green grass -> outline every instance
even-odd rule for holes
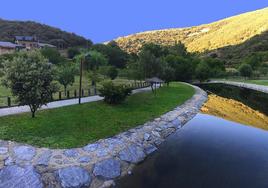
[[[249,80],[245,81],[245,82],[254,84],[268,86],[268,80]]]
[[[254,84],[268,86],[268,80],[267,78],[263,78],[259,80],[251,79],[247,80],[240,78],[230,78],[226,79],[211,79],[214,80],[218,80],[222,81],[220,80],[226,81],[230,81],[241,82]]]
[[[173,83],[168,87],[163,87],[157,91],[157,95],[155,96],[150,92],[140,93],[130,96],[124,103],[114,106],[107,105],[103,101],[77,105],[42,111],[38,111],[36,119],[31,119],[29,113],[18,115],[3,117],[0,118],[0,139],[16,141],[42,147],[59,148],[68,148],[79,147],[102,138],[112,136],[153,119],[181,104],[188,99],[194,94],[194,89],[187,85],[179,83]]]

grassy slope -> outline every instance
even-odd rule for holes
[[[37,112],[37,118],[33,119],[30,118],[30,114],[17,115],[0,118],[0,139],[11,140],[30,144],[38,146],[57,148],[69,148],[81,146],[99,139],[111,136],[128,129],[134,127],[161,115],[190,98],[194,93],[194,89],[187,85],[174,83],[168,88],[166,87],[160,88],[155,97],[151,92],[141,93],[130,96],[124,103],[116,106],[109,106],[102,102],[96,102],[59,108]]]
[[[190,52],[197,51],[213,50],[219,48],[231,45],[236,45],[244,42],[254,36],[268,30],[268,24],[267,20],[268,14],[268,8],[243,14],[225,19],[209,24],[202,25],[189,28],[176,29],[172,29],[152,31],[145,32],[119,38],[116,40],[120,46],[124,49],[129,52],[137,52],[144,42],[152,42],[159,43],[165,45],[172,45],[178,41],[182,41],[187,47]]]

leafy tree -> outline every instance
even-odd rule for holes
[[[108,69],[107,75],[111,78],[109,79],[114,80],[118,75],[118,69],[117,71],[116,67],[112,66]]]
[[[140,53],[144,53],[145,51],[151,54],[155,57],[158,58],[164,56],[166,56],[169,52],[168,53],[168,48],[162,46],[157,44],[151,43],[147,43],[143,45],[141,49]]]
[[[75,81],[75,75],[77,72],[77,71],[76,67],[70,64],[65,64],[63,65],[58,67],[58,72],[57,77],[58,75],[57,79],[60,84],[64,86],[64,92],[66,96],[66,93],[68,85],[72,85]]]
[[[172,67],[167,64],[163,64],[165,65],[161,65],[163,66],[163,70],[161,78],[166,82],[169,87],[169,84],[170,82],[175,80],[175,71]]]
[[[67,52],[68,58],[72,59],[76,56],[80,54],[80,52],[78,48],[74,47],[70,48],[69,48]]]
[[[66,60],[61,56],[61,55],[57,49],[53,48],[44,48],[40,50],[42,51],[41,52],[44,57],[48,59],[50,63],[57,64],[59,64],[63,62],[64,61]]]
[[[195,73],[196,74],[196,78],[201,82],[207,80],[210,76],[210,69],[207,63],[208,62],[202,61],[197,65]]]
[[[19,103],[19,105],[28,105],[31,110],[33,119],[37,110],[43,105],[49,102],[52,97],[52,93],[56,91],[56,86],[53,82],[53,80],[55,73],[53,66],[40,52],[36,51],[31,52],[21,52],[15,57],[11,61],[7,60],[5,63],[5,76],[3,82],[6,87],[10,88],[13,95],[16,96]]]
[[[247,78],[251,76],[253,72],[252,67],[248,64],[242,64],[239,68],[240,75]]]
[[[112,41],[106,45],[102,44],[96,44],[92,46],[92,49],[97,51],[103,54],[107,58],[108,62],[109,65],[114,66],[118,68],[125,68],[126,64],[127,60],[128,62],[129,55],[125,52],[118,46],[116,42]]]
[[[175,56],[179,56],[186,57],[188,53],[187,50],[187,49],[184,44],[179,41],[180,42],[178,42],[173,46],[169,47],[169,53],[175,55]]]

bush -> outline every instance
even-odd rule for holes
[[[104,83],[102,88],[98,91],[100,91],[100,96],[104,97],[104,101],[109,104],[118,104],[124,101],[128,95],[129,96],[131,93],[131,88],[127,87],[125,87],[122,85],[116,85],[112,82],[108,82]]]
[[[248,64],[242,64],[239,68],[240,75],[246,78],[252,77],[251,76],[253,72],[252,67]]]

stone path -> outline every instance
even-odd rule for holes
[[[245,83],[241,82],[227,81],[211,81],[207,83],[221,83],[231,85],[245,88],[254,90],[266,93],[268,94],[268,86],[264,86],[255,84]]]
[[[0,117],[10,115],[23,113],[28,112],[30,112],[30,110],[29,106],[16,106],[18,107],[0,108]],[[60,107],[73,105],[78,104],[78,99],[67,99],[69,100],[64,100],[51,102],[41,107],[41,110],[57,108]],[[91,97],[87,97],[81,98],[81,103],[86,103],[98,101],[103,100],[103,97],[97,96],[89,96]],[[147,88],[142,88],[133,90],[133,94],[141,92],[149,91],[152,89],[149,87],[145,87]]]
[[[37,148],[32,146],[9,141],[0,141],[0,188],[6,188],[4,187],[15,188],[19,187],[28,188],[35,187],[40,188],[44,187],[55,188],[88,187],[92,188],[101,187],[108,187],[114,184],[114,179],[130,174],[134,165],[141,162],[149,155],[157,150],[159,145],[170,135],[180,128],[197,114],[202,105],[207,99],[207,95],[204,91],[197,87],[193,86],[196,92],[194,96],[183,104],[158,118],[112,137],[106,139],[102,139],[94,143],[91,143],[81,148],[62,149]]]

